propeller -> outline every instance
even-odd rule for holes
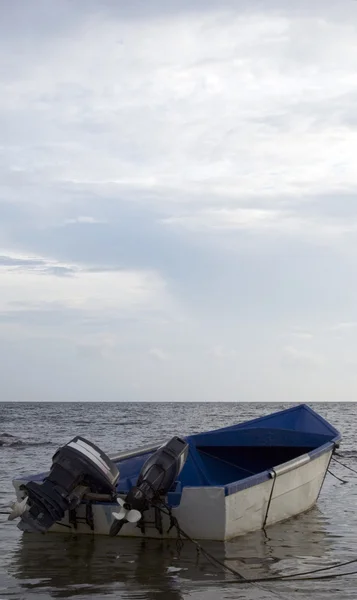
[[[16,501],[11,503],[9,506],[12,510],[7,519],[11,521],[23,515],[27,508],[27,504],[28,498],[27,496],[20,502]]]
[[[123,525],[126,522],[132,523],[136,523],[140,520],[142,516],[139,510],[131,509],[129,505],[121,498],[117,498],[117,501],[120,507],[119,512],[113,512],[112,514],[114,518],[118,521],[123,521]]]

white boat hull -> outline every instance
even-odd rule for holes
[[[269,476],[263,474],[225,486],[209,487],[183,487],[180,505],[172,509],[172,513],[184,531],[195,539],[205,539],[223,541],[257,530],[292,517],[309,510],[317,501],[331,458],[334,445],[330,442],[326,447],[283,464],[271,470]],[[93,529],[85,522],[87,505],[81,504],[76,510],[76,525],[70,523],[68,512],[62,521],[51,528],[51,532],[69,533],[69,529],[75,533],[107,535],[114,520],[112,513],[118,511],[118,503],[92,503]],[[145,515],[147,525],[144,534],[136,525],[126,524],[118,534],[122,537],[176,537],[175,528],[168,532],[170,522],[168,517],[163,516],[163,534],[159,533],[154,524],[154,512],[151,508]],[[21,484],[27,482],[19,479],[14,481],[18,500],[22,499],[23,494],[19,488]]]

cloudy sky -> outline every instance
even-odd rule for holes
[[[0,1],[0,400],[298,401],[351,400],[357,399],[357,2],[350,0],[235,0],[134,0],[130,2],[107,0],[34,0]]]

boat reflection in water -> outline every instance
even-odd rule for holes
[[[137,598],[152,600],[162,597],[166,600],[183,600],[193,588],[205,597],[205,589],[212,593],[214,587],[224,588],[226,579],[232,579],[232,575],[224,573],[201,556],[197,562],[197,550],[191,543],[186,541],[178,557],[176,541],[164,539],[112,538],[102,536],[48,535],[24,534],[19,541],[18,546],[10,561],[9,574],[15,579],[21,594],[31,593],[41,595],[46,592],[53,598],[89,597],[104,597]],[[214,542],[206,541],[201,544],[215,556],[247,577],[262,577],[302,570],[312,565],[327,561],[334,541],[329,535],[328,522],[316,507],[308,513],[269,528],[266,533],[260,531],[226,542]]]

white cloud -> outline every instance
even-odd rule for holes
[[[221,345],[216,345],[209,349],[209,354],[213,357],[219,360],[233,359],[237,356],[236,355],[235,351],[231,349],[228,349]]]
[[[298,340],[307,341],[313,340],[314,336],[315,335],[309,332],[301,331],[296,331],[291,334],[292,337]]]
[[[319,399],[334,399],[333,388],[350,398],[355,397],[351,374],[345,379],[343,356],[355,356],[357,288],[355,281],[357,214],[355,198],[357,179],[354,156],[357,152],[357,61],[355,27],[357,3],[302,2],[298,3],[219,0],[140,3],[85,2],[60,4],[35,0],[20,21],[9,6],[0,25],[0,53],[8,58],[2,73],[0,100],[0,239],[5,249],[0,254],[0,336],[5,350],[0,358],[1,375],[9,389],[17,385],[20,360],[25,392],[37,372],[39,388],[72,394],[74,398],[93,398],[96,387],[105,398],[165,399],[294,400],[313,391]],[[65,385],[63,375],[76,365],[79,378]]]
[[[331,328],[332,331],[341,332],[349,332],[357,329],[357,322],[353,321],[351,322],[341,322],[334,325]]]
[[[90,216],[79,216],[75,218],[66,219],[63,224],[90,224],[88,225],[95,224],[101,224],[107,222],[104,220],[95,218]]]
[[[157,273],[148,271],[120,270],[112,272],[91,272],[79,265],[62,264],[56,261],[47,260],[42,257],[32,257],[28,259],[29,267],[26,268],[26,257],[22,257],[23,264],[19,266],[0,265],[0,311],[16,310],[21,311],[25,306],[30,307],[53,304],[68,309],[77,309],[100,312],[107,310],[116,311],[130,311],[147,307],[162,306],[168,298],[165,283]],[[70,268],[71,277],[59,277],[52,273],[53,269]],[[21,261],[18,254],[13,260]]]
[[[191,211],[189,215],[169,217],[162,220],[168,226],[183,227],[191,231],[209,232],[213,230],[229,231],[239,230],[284,235],[289,236],[293,235],[302,238],[309,237],[313,239],[323,238],[334,239],[348,233],[357,233],[357,219],[334,219],[318,216],[301,214],[303,209],[293,211],[288,208],[283,210],[248,208],[211,209]]]
[[[319,369],[323,366],[324,362],[324,357],[318,354],[316,354],[299,349],[293,346],[288,346],[283,349],[282,358],[282,364],[284,367],[302,369]]]
[[[118,358],[119,335],[115,334],[106,332],[108,333],[89,334],[82,336],[81,341],[77,343],[76,348],[79,357],[85,359],[95,359],[114,360]]]
[[[169,356],[167,352],[160,348],[151,348],[149,351],[149,355],[160,361],[167,361],[169,358]]]
[[[44,180],[110,183],[149,188],[165,187],[219,194],[223,201],[225,197],[272,196],[279,194],[311,194],[354,189],[357,179],[353,157],[357,149],[357,130],[346,125],[345,118],[353,115],[357,85],[356,70],[355,35],[350,23],[290,14],[288,8],[280,13],[258,10],[242,13],[222,8],[212,12],[190,12],[137,21],[122,19],[120,26],[103,12],[84,22],[73,36],[51,39],[51,51],[41,56],[41,61],[30,64],[26,73],[8,82],[0,99],[0,111],[8,115],[13,142],[7,151],[9,168],[36,173]],[[26,128],[19,126],[26,119]]]

